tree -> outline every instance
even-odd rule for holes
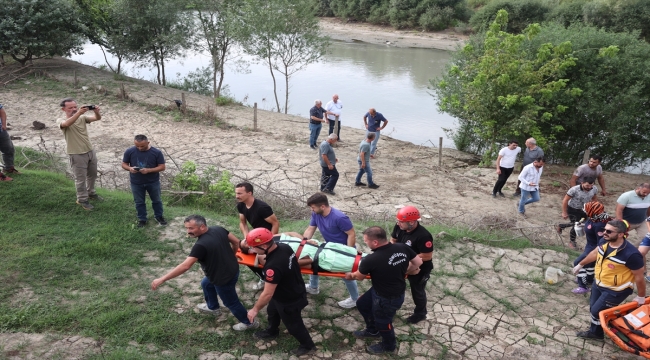
[[[81,53],[84,40],[84,27],[78,20],[78,15],[70,1],[64,0],[0,0],[0,8],[2,12],[0,19],[0,54],[9,55],[16,61],[24,65],[33,59],[56,56],[68,56],[74,53]]]
[[[199,24],[200,34],[200,40],[196,42],[199,49],[208,51],[211,56],[211,61],[213,88],[213,93],[215,98],[220,97],[221,89],[223,85],[224,75],[224,68],[227,63],[235,57],[233,54],[235,47],[243,42],[243,30],[242,19],[239,7],[241,2],[237,0],[206,0],[192,4],[191,7],[196,9]]]
[[[157,70],[157,82],[166,86],[165,61],[181,56],[183,51],[192,45],[190,33],[194,23],[191,13],[185,10],[186,2],[183,0],[115,0],[112,16],[120,21],[122,26],[121,38],[119,29],[115,34],[120,39],[120,50],[123,45],[128,59],[145,64],[153,62]]]
[[[562,102],[567,107],[566,111],[556,117],[555,121],[563,126],[565,130],[557,135],[549,147],[555,160],[566,164],[579,165],[582,159],[582,153],[589,148],[592,153],[604,156],[603,167],[614,170],[622,170],[626,167],[635,165],[650,158],[650,113],[647,109],[650,105],[650,44],[640,39],[638,31],[630,33],[616,33],[581,24],[577,24],[568,28],[555,24],[544,25],[539,34],[527,44],[526,48],[535,48],[541,43],[559,43],[565,41],[571,41],[577,64],[566,71],[565,77],[572,85],[584,90],[580,97],[552,99],[552,103]],[[603,48],[618,48],[617,56],[601,56]]]
[[[488,164],[493,160],[501,144],[507,139],[533,135],[542,146],[563,130],[562,125],[550,121],[567,109],[562,103],[551,103],[551,99],[560,94],[564,97],[580,96],[581,89],[568,86],[568,80],[563,76],[575,63],[570,42],[563,42],[555,46],[546,42],[533,50],[533,54],[526,53],[523,44],[528,39],[534,38],[539,32],[540,27],[536,24],[527,27],[522,34],[514,35],[502,31],[506,28],[508,13],[500,9],[479,47],[468,44],[460,53],[457,60],[439,82],[432,84],[438,96],[438,104],[442,110],[460,119],[459,130],[453,135],[460,150],[472,150],[483,155],[483,164]]]
[[[249,0],[245,10],[247,17],[244,22],[248,25],[246,32],[248,37],[243,46],[246,52],[256,57],[268,65],[273,81],[275,98],[278,112],[282,111],[277,94],[277,85],[274,70],[285,76],[285,99],[284,112],[288,113],[289,101],[289,81],[292,75],[301,70],[308,65],[317,61],[324,55],[329,44],[328,39],[319,35],[318,20],[315,16],[317,5],[313,0]]]

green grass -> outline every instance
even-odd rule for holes
[[[135,213],[131,193],[98,189],[106,201],[93,203],[95,210],[89,212],[76,205],[74,185],[64,174],[32,169],[58,167],[58,160],[36,152],[26,151],[27,157],[42,161],[33,161],[13,182],[0,184],[0,205],[4,211],[0,238],[0,332],[48,333],[91,337],[104,344],[101,352],[87,355],[91,359],[168,358],[196,358],[200,352],[215,351],[241,354],[243,341],[254,343],[249,332],[226,331],[221,335],[205,331],[216,326],[215,319],[188,311],[180,314],[170,310],[183,302],[184,290],[168,282],[169,291],[151,291],[149,287],[151,280],[176,265],[188,240],[159,241],[159,227],[149,226],[145,230],[135,228]],[[171,219],[198,212],[239,235],[237,218],[233,213],[219,214],[188,207],[165,206],[166,216]],[[457,241],[459,236],[482,238],[480,234],[439,227],[428,227],[433,233],[445,230],[449,235],[434,239],[437,247],[443,248]],[[273,353],[279,355],[297,346],[297,342],[288,335],[268,350],[259,350],[253,346],[247,346],[244,353],[255,354]],[[335,352],[341,345],[341,338],[348,338],[351,344],[355,342],[349,333],[333,327],[335,334],[321,344]],[[307,226],[307,220],[283,221],[281,230],[302,232]],[[359,243],[361,230],[372,224],[383,225],[390,232],[393,223],[355,222]],[[143,255],[152,252],[172,262],[158,263],[147,262]],[[244,292],[243,283],[254,280],[250,272],[243,270],[239,290]],[[337,317],[314,311],[310,318],[332,320]],[[521,248],[522,242],[499,242],[509,248]],[[444,289],[446,295],[462,298],[461,292]],[[472,279],[478,271],[473,270],[457,276]],[[514,305],[497,299],[507,310],[514,310]],[[313,297],[313,301],[323,303],[325,298]],[[245,306],[250,307],[253,303],[242,298]],[[230,315],[226,321],[233,324],[236,320]],[[359,288],[366,288],[370,283],[364,282]],[[200,294],[199,285],[193,295]],[[26,158],[18,155],[17,162]],[[130,345],[134,341],[143,346]],[[157,350],[148,350],[150,345]]]

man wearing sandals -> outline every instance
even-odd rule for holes
[[[20,172],[14,168],[14,156],[15,150],[10,136],[7,130],[7,116],[2,104],[0,104],[0,119],[1,123],[0,132],[0,151],[2,154],[5,175],[4,173],[0,172],[0,181],[12,181],[13,179],[5,174],[7,174],[20,174]]]

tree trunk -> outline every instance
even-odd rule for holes
[[[166,86],[165,66],[164,63],[164,48],[161,47],[160,50],[161,65],[162,73],[162,85],[165,86]]]
[[[276,103],[277,108],[277,112],[281,113],[281,108],[279,104],[278,96],[277,95],[277,91],[276,78],[275,78],[272,66],[271,60],[271,56],[269,55],[267,59],[267,60],[271,74],[273,81],[274,91],[274,95]]]
[[[160,66],[158,60],[158,55],[157,50],[154,46],[153,50],[154,58],[154,62],[157,69],[157,78],[158,84],[162,84],[160,74]]]
[[[100,45],[100,48],[104,56],[105,60],[105,61],[107,65],[111,71],[111,72],[115,73],[115,71],[111,65],[108,60],[105,52],[103,46]]]
[[[288,107],[289,87],[289,75],[287,66],[285,64],[285,87],[286,85],[285,94],[285,107],[284,112],[286,115],[288,111]]]
[[[217,88],[217,83],[216,76],[217,72],[216,67],[213,60],[213,72],[212,76],[213,88],[213,95],[215,99],[219,97],[220,93],[219,95],[220,90],[221,89]]]

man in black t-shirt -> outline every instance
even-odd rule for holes
[[[391,243],[404,243],[417,253],[423,262],[420,271],[417,275],[408,277],[412,295],[413,301],[415,305],[414,314],[407,318],[407,322],[414,324],[426,319],[427,309],[426,285],[433,267],[432,259],[433,249],[433,241],[431,233],[418,222],[420,218],[420,214],[418,209],[412,206],[405,206],[398,211],[397,216],[397,222],[391,234]]]
[[[386,233],[381,227],[373,226],[363,231],[363,240],[373,253],[366,256],[355,273],[346,273],[346,279],[364,280],[367,275],[371,276],[372,287],[357,300],[357,308],[366,321],[366,329],[354,331],[353,335],[358,339],[382,337],[382,342],[369,346],[365,349],[371,354],[394,353],[397,347],[392,321],[396,312],[403,304],[406,285],[405,275],[416,275],[420,270],[422,259],[409,247],[403,244],[392,244],[387,239]]]
[[[316,347],[309,333],[304,324],[301,314],[302,309],[307,305],[306,291],[297,259],[294,252],[289,245],[273,242],[273,235],[269,230],[262,228],[257,228],[248,233],[246,240],[247,244],[257,255],[266,255],[266,261],[264,265],[263,272],[265,283],[264,289],[255,305],[248,312],[248,318],[250,322],[257,322],[255,318],[261,309],[268,305],[267,309],[269,325],[267,329],[254,333],[255,337],[264,340],[272,339],[278,336],[280,321],[284,324],[290,334],[297,339],[301,346],[291,352],[298,357],[312,352]]]
[[[205,218],[199,215],[191,215],[185,219],[184,223],[188,236],[198,238],[186,260],[162,277],[155,279],[151,284],[152,290],[156,290],[161,284],[184,273],[191,268],[194,263],[198,261],[203,269],[205,276],[201,282],[206,303],[197,306],[200,312],[211,314],[216,316],[221,314],[217,296],[221,298],[223,303],[241,323],[232,326],[234,330],[240,331],[259,327],[259,322],[248,320],[246,310],[238,297],[236,290],[236,285],[239,275],[239,266],[235,254],[239,246],[239,240],[225,229],[219,226],[207,227]]]
[[[274,234],[278,234],[279,230],[279,222],[271,207],[269,205],[253,196],[253,185],[247,182],[243,182],[235,185],[235,194],[240,221],[239,227],[243,235],[243,239],[246,239],[249,230],[247,222],[251,225],[253,229],[260,228],[264,228],[269,230]],[[253,290],[260,290],[264,288],[264,282],[260,268],[248,266],[260,279],[258,283],[253,286]]]

